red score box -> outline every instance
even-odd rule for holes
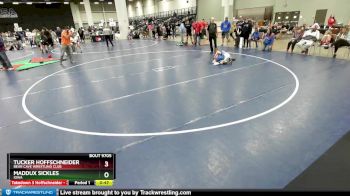
[[[67,180],[10,180],[10,186],[67,186],[69,185],[69,181]]]

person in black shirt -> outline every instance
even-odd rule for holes
[[[49,30],[45,28],[45,29],[44,33],[47,38],[47,40],[48,46],[49,46],[53,47],[54,45],[53,39],[51,34]]]
[[[212,42],[214,42],[215,52],[217,49],[217,24],[213,21],[215,20],[213,16],[210,21],[210,24],[208,25],[207,32],[207,36],[210,44],[211,54],[215,53],[214,52],[214,50]]]
[[[243,37],[242,30],[244,22],[244,21],[241,20],[237,22],[236,25],[236,29],[234,31],[236,36],[235,45],[238,49],[240,42],[240,38]]]
[[[174,20],[171,24],[172,34],[173,39],[175,39],[176,35],[176,23]]]
[[[161,24],[157,24],[156,29],[158,37],[158,39],[161,39],[162,35],[161,26]]]
[[[55,32],[58,38],[59,42],[60,45],[61,43],[61,35],[62,31],[61,31],[60,27],[56,27],[56,31]]]
[[[169,23],[167,23],[165,27],[166,29],[166,34],[167,32],[166,37],[169,38],[170,38],[171,34],[171,28]]]
[[[272,33],[274,33],[276,35],[280,33],[280,29],[279,31],[277,24],[274,24],[271,29]]]
[[[244,39],[243,49],[244,48],[248,48],[249,46],[249,37],[252,31],[252,26],[251,22],[246,20],[243,24],[242,27],[242,36]]]
[[[188,45],[188,39],[190,36],[191,42],[193,45],[194,43],[193,44],[192,31],[192,26],[191,22],[187,20],[185,24],[186,32],[186,42]]]
[[[153,22],[151,22],[151,24],[153,28],[152,29],[152,33],[153,39],[156,39],[155,34],[156,36],[156,24]]]
[[[81,28],[79,28],[78,32],[81,42],[84,42],[85,39],[84,30],[82,26]]]
[[[15,31],[15,36],[16,40],[15,47],[17,50],[21,50],[24,49],[22,45],[22,35],[18,30],[16,33]]]

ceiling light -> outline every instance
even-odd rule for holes
[[[32,3],[33,2],[28,2],[25,4],[31,5]]]
[[[80,4],[84,4],[84,2],[80,2]]]
[[[4,4],[1,0],[0,3],[0,4]]]
[[[13,2],[14,5],[18,5],[20,3],[16,2]]]
[[[99,4],[99,2],[94,2],[94,4]]]
[[[51,4],[51,2],[46,2],[46,4]]]
[[[108,4],[112,4],[112,2],[108,2]]]
[[[64,4],[69,4],[69,2],[64,2]]]

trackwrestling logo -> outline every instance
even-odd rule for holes
[[[11,195],[11,189],[6,189],[5,193],[7,194],[5,195],[9,195],[7,196]]]
[[[56,196],[56,189],[3,189],[2,191],[2,195],[5,196],[19,196],[17,195],[24,196],[38,196],[42,195],[51,196]]]

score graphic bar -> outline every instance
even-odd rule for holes
[[[25,153],[17,154],[12,153],[7,155],[7,166],[8,168],[7,177],[10,181],[10,186],[16,186],[20,185],[25,186],[66,186],[71,185],[80,186],[94,186],[96,180],[104,180],[113,181],[115,178],[115,154],[111,153],[79,153],[57,154],[59,153],[51,154],[27,154]]]

